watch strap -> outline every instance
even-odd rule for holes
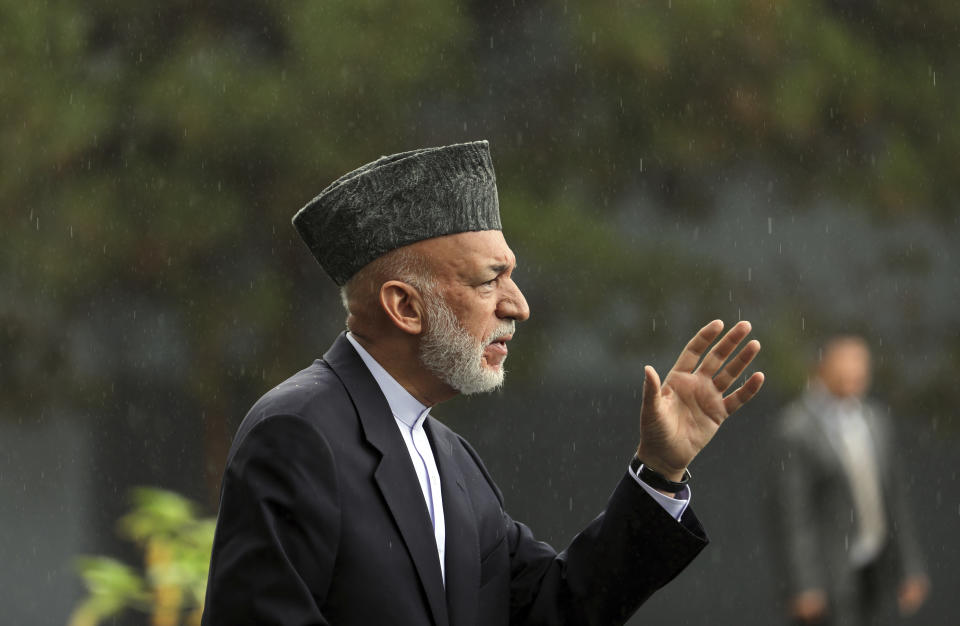
[[[680,482],[671,481],[661,474],[645,465],[638,456],[634,456],[630,464],[631,468],[643,482],[655,489],[672,493],[676,493],[683,490],[687,485],[692,476],[688,469],[685,469],[683,477]]]

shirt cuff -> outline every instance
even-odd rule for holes
[[[628,464],[628,472],[637,483],[672,517],[676,520],[679,521],[689,505],[691,499],[692,493],[688,485],[686,486],[673,497],[668,496],[661,493],[643,481],[633,469]]]

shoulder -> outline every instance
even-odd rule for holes
[[[339,408],[339,404],[350,403],[350,398],[342,381],[325,361],[318,359],[312,364],[268,391],[254,404],[250,411],[249,415],[272,414],[289,414],[306,416],[333,408]]]
[[[897,437],[897,429],[892,416],[889,405],[883,405],[872,399],[868,399],[864,401],[864,416],[871,431],[873,432],[875,439],[885,445],[890,445]]]
[[[254,433],[260,434],[273,431],[312,432],[324,438],[324,433],[331,429],[337,429],[348,423],[355,423],[355,409],[344,385],[327,363],[318,359],[312,364],[266,392],[251,408],[240,425],[232,445],[231,456]]]
[[[868,398],[863,401],[864,412],[869,418],[878,422],[887,423],[892,421],[891,411],[889,405],[884,405],[872,398]]]
[[[776,423],[776,433],[780,439],[788,440],[805,439],[809,434],[815,417],[805,404],[804,395],[789,403],[781,412]]]

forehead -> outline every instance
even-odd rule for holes
[[[431,239],[415,244],[419,250],[429,261],[438,276],[455,277],[463,278],[495,267],[512,268],[515,264],[515,256],[507,244],[501,231],[490,230],[460,233]]]
[[[854,363],[858,364],[869,361],[870,357],[870,352],[866,345],[861,342],[852,341],[839,341],[829,345],[825,350],[824,357],[824,362],[832,364],[843,365]]]

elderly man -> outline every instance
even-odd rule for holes
[[[503,384],[505,361],[516,323],[529,318],[528,304],[512,277],[516,261],[501,232],[495,177],[486,141],[385,156],[336,180],[294,217],[294,225],[324,269],[342,289],[349,331],[337,338],[324,357],[265,394],[249,412],[236,435],[225,471],[204,616],[205,625],[276,624],[401,625],[622,624],[651,593],[675,577],[706,544],[705,535],[689,507],[688,465],[725,419],[758,392],[764,376],[757,372],[738,389],[724,396],[761,348],[754,339],[730,359],[750,331],[749,323],[738,323],[708,351],[723,329],[720,320],[709,323],[691,340],[662,384],[653,367],[645,368],[638,451],[603,512],[559,554],[504,512],[502,495],[472,446],[430,415],[433,406],[458,394],[488,391]]]
[[[865,399],[870,380],[870,350],[862,337],[842,334],[826,342],[813,380],[805,393],[785,409],[778,430],[781,467],[774,472],[779,542],[783,559],[790,617],[795,623],[849,626],[874,624],[887,598],[897,597],[901,614],[912,614],[925,602],[928,586],[907,507],[902,465],[895,460],[895,438],[886,412]]]

